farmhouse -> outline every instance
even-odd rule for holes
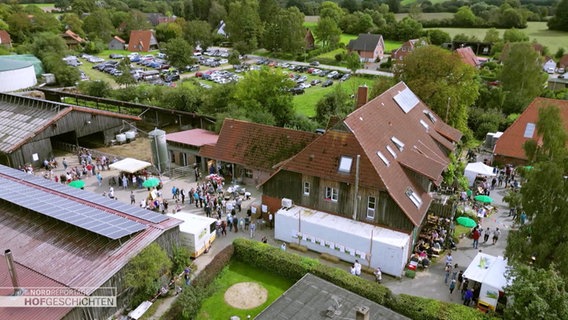
[[[69,49],[75,49],[77,48],[84,43],[85,43],[85,40],[71,30],[66,30],[61,36],[65,41]]]
[[[374,62],[383,58],[385,45],[382,35],[376,34],[359,34],[358,38],[350,41],[347,47],[348,47],[349,52],[354,52],[358,54],[362,62]]]
[[[525,154],[523,146],[526,141],[534,140],[540,143],[540,138],[536,129],[536,124],[538,120],[538,113],[541,108],[551,106],[557,106],[560,110],[560,114],[564,123],[565,129],[568,130],[568,101],[564,100],[552,99],[537,97],[531,103],[510,127],[506,129],[500,138],[496,141],[494,152],[494,162],[501,164],[509,164],[522,165],[526,164],[528,159]]]
[[[86,141],[93,143],[105,144],[110,142],[122,127],[124,120],[131,122],[140,120],[139,117],[127,115],[33,98],[3,93],[0,97],[0,164],[16,167],[28,164],[39,166],[44,159],[49,159],[53,154],[53,149],[57,149],[59,143],[66,143],[74,145],[82,145]]]
[[[400,48],[393,50],[391,57],[394,62],[403,60],[403,58],[414,50],[417,46],[422,45],[427,45],[427,44],[424,40],[418,39],[412,39],[403,43]]]
[[[108,45],[108,49],[111,50],[124,50],[126,45],[126,44],[125,40],[117,36],[114,36],[111,40]]]
[[[294,156],[280,164],[277,171],[262,185],[263,191],[262,202],[266,204],[271,212],[275,212],[276,232],[278,237],[279,215],[287,208],[279,209],[290,199],[292,203],[306,214],[322,212],[354,221],[363,227],[369,224],[396,231],[407,236],[407,241],[397,241],[402,258],[389,273],[399,276],[410,252],[409,248],[417,234],[433,198],[430,193],[433,185],[441,185],[443,172],[450,161],[448,157],[461,137],[460,132],[446,124],[425,105],[405,84],[401,82],[353,112]],[[351,244],[349,235],[340,232],[323,234],[313,228],[310,237],[323,241],[341,237],[345,242],[340,245]],[[363,247],[357,247],[341,257],[349,261],[355,259],[355,253],[359,252],[360,257],[369,256],[368,240]],[[386,251],[372,256],[371,265],[376,267],[380,261],[387,261]],[[296,234],[290,231],[281,240],[296,241]],[[366,93],[359,92],[359,96],[366,97]]]
[[[158,43],[156,38],[154,34],[151,30],[132,30],[130,36],[130,38],[128,46],[128,50],[132,52],[147,52],[153,50],[158,50]]]
[[[464,63],[469,65],[475,68],[478,68],[481,64],[478,58],[473,51],[471,47],[462,47],[464,48],[459,48],[455,51],[456,53]]]
[[[169,152],[171,162],[182,167],[194,164],[198,165],[202,171],[207,171],[206,164],[198,154],[201,147],[205,145],[217,143],[219,137],[216,133],[202,129],[192,129],[183,131],[172,133],[166,135],[167,148]]]
[[[200,148],[199,156],[208,159],[208,170],[220,168],[226,176],[230,176],[244,183],[257,185],[267,179],[274,171],[274,166],[296,154],[317,137],[315,133],[307,132],[231,119],[225,119],[216,144],[205,145]]]
[[[97,296],[117,296],[117,307],[41,308],[0,308],[0,319],[24,320],[33,319],[53,320],[60,319],[78,320],[83,319],[106,319],[128,302],[130,294],[124,284],[125,267],[129,261],[151,243],[157,243],[171,255],[174,245],[179,244],[179,226],[182,221],[133,206],[129,206],[94,193],[74,188],[4,166],[0,165],[0,231],[3,247],[9,251],[4,253],[0,267],[0,271],[5,276],[0,279],[0,297],[20,293],[20,297],[25,298],[33,294],[32,289],[40,289],[45,287],[66,289],[64,296],[74,295]],[[16,276],[10,277],[4,260],[12,256]]]

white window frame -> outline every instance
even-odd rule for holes
[[[369,196],[367,200],[367,207],[366,218],[369,219],[375,219],[376,208],[377,206],[377,201],[376,203],[377,198],[373,196]]]
[[[311,187],[310,182],[306,181],[304,181],[303,186],[303,193],[305,196],[309,196],[310,195]]]
[[[325,192],[325,199],[328,200],[335,202],[339,201],[338,200],[338,189],[331,187],[326,187]]]

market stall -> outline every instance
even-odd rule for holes
[[[124,159],[111,164],[110,164],[109,168],[114,169],[124,172],[130,173],[132,174],[149,167],[152,165],[151,163],[131,158],[126,158]]]
[[[485,165],[483,162],[476,162],[474,163],[469,163],[466,167],[464,172],[464,176],[468,179],[469,186],[473,185],[475,180],[478,175],[489,177],[497,176],[494,172],[494,168],[490,166]]]
[[[490,310],[494,311],[497,307],[498,302],[500,298],[504,297],[504,289],[508,283],[506,276],[507,268],[508,270],[507,260],[500,256],[493,256],[480,252],[474,258],[462,276],[472,281],[478,282],[481,286],[477,303],[477,307],[483,311]]]

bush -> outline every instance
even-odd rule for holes
[[[193,281],[193,286],[200,287],[205,287],[211,284],[218,275],[229,262],[233,256],[234,248],[231,244],[217,254],[213,260],[203,269]]]

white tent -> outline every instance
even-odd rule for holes
[[[470,187],[474,182],[477,175],[489,176],[493,176],[497,175],[493,172],[494,168],[490,166],[488,166],[481,162],[477,162],[473,163],[468,163],[468,164],[465,169],[464,174],[464,175],[468,180]]]
[[[152,164],[147,162],[131,158],[125,158],[125,159],[118,161],[114,163],[109,166],[110,168],[125,172],[132,173],[139,171],[151,166]]]
[[[466,270],[463,275],[466,278],[481,283],[481,288],[478,303],[482,306],[490,308],[494,310],[497,305],[497,302],[500,294],[508,284],[508,282],[505,276],[508,268],[507,261],[501,256],[496,257],[483,253],[478,253]]]

